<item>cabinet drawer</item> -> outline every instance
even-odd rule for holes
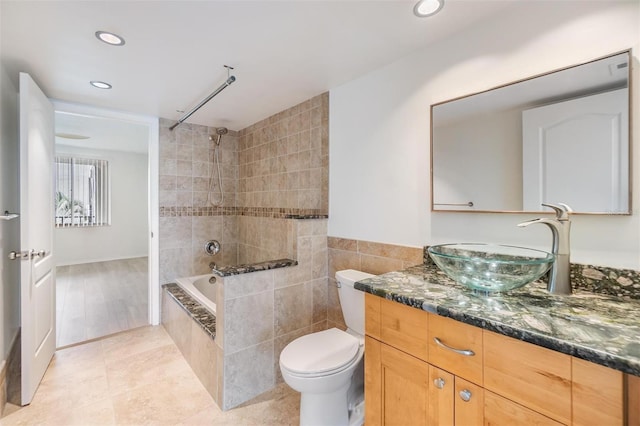
[[[379,326],[379,339],[391,346],[401,350],[424,361],[428,361],[427,337],[428,327],[428,312],[374,296],[379,300],[379,320],[370,317],[370,311],[368,310],[366,314],[367,334],[369,334],[369,330],[375,330]],[[365,305],[366,309],[375,309],[375,305],[373,301]]]
[[[571,357],[567,355],[491,332],[484,330],[484,384],[485,388],[564,424],[569,424],[571,420]]]
[[[447,318],[434,315],[429,315],[429,363],[479,385],[483,385],[482,368],[483,359],[482,340],[482,329]]]
[[[484,391],[484,426],[526,425],[529,426],[561,426],[562,424],[514,402],[486,390]]]

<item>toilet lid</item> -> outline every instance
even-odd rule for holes
[[[336,328],[327,330],[303,336],[287,345],[280,355],[280,363],[288,370],[294,373],[306,374],[315,373],[319,374],[340,368],[351,361],[357,356],[360,344],[357,338]]]

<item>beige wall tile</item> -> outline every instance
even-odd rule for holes
[[[422,248],[417,248],[402,246],[379,243],[364,241],[358,241],[358,251],[363,254],[367,254],[382,257],[411,261],[422,258]]]
[[[225,355],[224,364],[224,387],[223,404],[222,408],[225,410],[236,406],[241,403],[270,389],[275,385],[274,356],[274,343],[271,339],[270,341],[248,348],[230,355]]]
[[[358,245],[358,240],[347,239],[335,237],[328,237],[328,247],[334,249],[342,250],[347,251],[357,251]]]
[[[335,278],[335,273],[340,270],[352,269],[361,270],[361,266],[360,255],[355,252],[332,249],[328,249],[328,276],[331,278]]]
[[[312,290],[312,323],[316,323],[327,320],[328,300],[328,282],[327,278],[320,278],[311,282]]]
[[[276,289],[274,294],[275,302],[275,317],[274,328],[275,336],[280,336],[311,325],[312,319],[313,288],[310,282],[302,284]]]
[[[224,290],[224,296],[227,300],[273,290],[274,288],[274,274],[275,270],[266,270],[268,271],[263,271],[251,273],[250,277],[244,274],[225,277],[223,282]]]
[[[172,297],[168,295],[166,291],[162,291],[162,324],[167,332],[187,361],[189,361],[191,357],[192,339],[191,324],[193,321],[189,315],[182,309]]]
[[[272,290],[265,292],[232,299],[224,300],[224,344],[225,356],[266,341],[272,341],[274,334],[274,299]]]
[[[217,388],[218,384],[217,375],[217,349],[213,340],[209,334],[205,333],[199,325],[195,321],[191,321],[191,343],[189,363],[197,377],[211,396],[215,398],[217,394]]]
[[[378,275],[393,271],[402,269],[403,265],[403,261],[401,260],[376,256],[365,255],[361,255],[361,270],[371,274]]]

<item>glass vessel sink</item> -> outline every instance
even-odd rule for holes
[[[553,254],[543,251],[513,246],[486,244],[459,243],[429,246],[428,253],[439,268],[455,281],[471,289],[489,292],[502,292],[518,288],[536,280],[549,270],[555,258]]]

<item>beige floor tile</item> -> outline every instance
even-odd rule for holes
[[[111,399],[109,398],[81,407],[76,407],[66,410],[61,410],[51,413],[44,424],[53,425],[76,426],[92,426],[115,425],[115,418],[113,406]]]
[[[164,346],[174,344],[170,337],[162,326],[145,326],[101,340],[102,348],[107,365],[117,362],[132,355],[158,348]]]
[[[174,425],[186,419],[210,406],[214,401],[191,371],[183,374],[167,377],[160,377],[157,381],[113,397],[117,424],[129,424],[144,425],[148,424],[167,425]]]
[[[76,407],[80,407],[91,404],[109,397],[109,392],[107,378],[104,368],[96,368],[89,370],[79,371],[75,374],[68,375],[61,377],[44,381],[40,384],[31,404],[43,411],[52,411]]]
[[[166,345],[155,349],[152,349],[124,358],[107,366],[107,376],[111,395],[116,395],[157,381],[161,378],[167,378],[192,373],[188,364],[175,345]]]
[[[239,418],[239,424],[256,425],[297,425],[299,422],[299,414],[300,394],[294,391],[287,385],[282,383],[272,390],[261,395],[233,410],[228,411],[227,413],[231,414],[235,412]]]
[[[217,425],[219,424],[215,421],[223,416],[223,412],[219,409],[215,403],[214,403],[201,410],[185,419],[179,422],[176,426],[184,426]]]
[[[43,379],[45,381],[69,375],[75,375],[81,372],[98,368],[105,369],[105,363],[103,358],[103,354],[100,341],[97,341],[56,351]]]
[[[161,327],[149,326],[100,341],[58,351],[31,405],[21,408],[10,407],[6,416],[0,420],[0,424],[8,426],[30,425],[53,425],[57,426],[80,425],[214,425],[218,426],[297,425],[299,416],[299,394],[283,384],[232,410],[223,412],[219,409],[175,346]],[[106,365],[107,352],[110,362]]]

